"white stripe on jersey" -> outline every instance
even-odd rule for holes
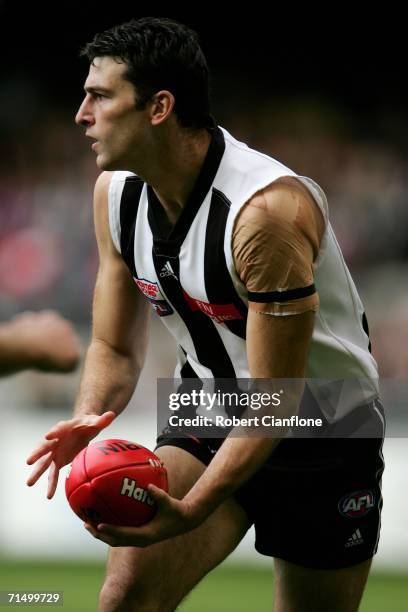
[[[134,176],[129,172],[118,171],[113,174],[109,186],[108,204],[109,212],[109,224],[113,243],[118,252],[121,253],[120,243],[121,237],[120,212],[120,204],[125,183],[127,177]]]

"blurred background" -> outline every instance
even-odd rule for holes
[[[162,15],[181,20],[198,31],[213,74],[213,106],[215,118],[237,138],[285,163],[299,174],[312,177],[326,191],[335,231],[366,308],[374,352],[383,378],[406,381],[408,370],[408,236],[407,80],[403,77],[405,57],[398,15],[357,18],[351,10],[338,6],[317,15],[273,8],[268,17],[259,6],[249,13],[225,4],[226,15],[218,15],[219,7],[197,7],[191,13],[160,7],[142,12],[134,3],[103,11],[97,2],[69,2],[48,9],[0,1],[1,38],[0,97],[0,321],[26,309],[56,308],[75,323],[85,346],[89,337],[92,292],[98,262],[92,220],[92,190],[98,173],[89,143],[72,121],[82,98],[87,62],[78,58],[78,50],[97,32],[135,16]],[[0,488],[4,495],[0,510],[0,589],[53,587],[68,592],[67,609],[94,610],[96,593],[103,571],[104,545],[90,539],[66,504],[62,486],[54,502],[45,502],[45,482],[30,491],[25,486],[25,458],[52,423],[69,416],[80,374],[63,376],[28,373],[0,380],[0,412],[3,434],[0,449]],[[382,538],[364,609],[408,610],[408,548],[407,439],[390,437],[384,446],[388,468],[384,477],[385,502]],[[266,595],[257,609],[270,609],[271,562],[253,553],[250,533],[224,570],[217,570],[182,608],[187,611],[213,610],[246,610],[254,593]],[[109,430],[109,437],[127,437],[153,447],[155,431],[156,377],[171,375],[175,357],[173,342],[153,319],[149,357],[139,389],[125,414]],[[240,574],[251,576],[249,591],[236,602],[220,599],[234,582],[241,584]],[[84,579],[83,591],[70,587]]]

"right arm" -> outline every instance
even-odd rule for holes
[[[27,482],[29,486],[34,484],[49,467],[48,499],[53,496],[57,487],[59,469],[72,461],[78,452],[83,448],[125,408],[133,392],[142,368],[147,348],[149,305],[136,287],[129,271],[113,244],[110,232],[108,210],[108,191],[111,174],[102,172],[95,186],[94,206],[95,228],[100,262],[94,295],[92,339],[87,353],[79,392],[72,419],[58,423],[45,435],[45,440],[28,458],[27,463],[36,465]]]
[[[79,392],[74,411],[74,415],[100,414],[107,409],[114,411],[116,415],[120,413],[130,400],[144,363],[148,338],[148,320],[150,309],[148,302],[137,288],[127,267],[114,245],[110,233],[108,213],[108,191],[111,174],[106,172],[98,178],[95,189],[94,206],[95,229],[99,255],[99,267],[94,294],[92,339],[87,353]]]

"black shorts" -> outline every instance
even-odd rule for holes
[[[281,441],[265,464],[235,493],[235,497],[242,506],[255,527],[255,548],[261,554],[283,559],[302,566],[317,569],[334,569],[352,566],[371,558],[377,550],[380,528],[380,520],[382,504],[381,481],[384,465],[382,452],[383,436],[383,413],[380,405],[377,401],[365,408],[372,411],[373,420],[377,422],[379,437],[353,438],[286,439]],[[157,447],[171,445],[184,449],[208,465],[222,443],[222,439],[178,437],[170,430],[158,437]]]

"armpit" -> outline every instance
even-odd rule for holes
[[[235,223],[232,240],[232,250],[237,273],[247,289],[250,308],[266,314],[281,315],[297,314],[309,310],[318,310],[319,300],[314,285],[313,264],[317,257],[325,226],[323,215],[306,188],[296,179],[286,178],[275,182],[263,190],[254,195],[241,211]]]

